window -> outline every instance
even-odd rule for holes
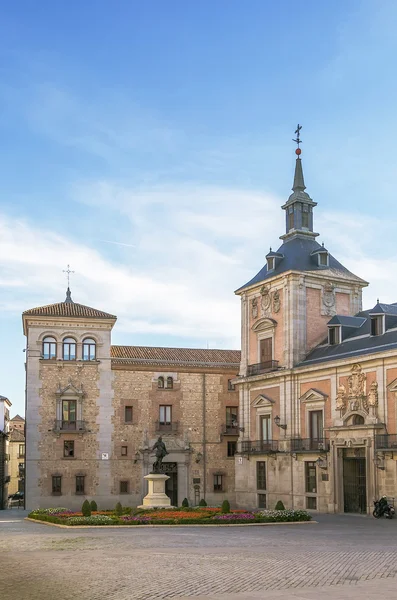
[[[293,207],[290,207],[288,217],[288,229],[290,230],[294,228],[294,218]]]
[[[69,457],[74,457],[74,441],[66,441],[65,439],[64,444],[64,457],[71,458]]]
[[[76,477],[76,494],[82,495],[85,494],[85,476],[79,475],[77,476]]]
[[[306,493],[317,493],[317,487],[316,466],[316,462],[305,462],[305,487]]]
[[[62,400],[62,429],[76,429],[76,416],[77,404],[76,400]]]
[[[158,380],[158,387],[159,389],[163,389],[164,387],[164,377],[159,377]]]
[[[340,343],[340,328],[338,327],[329,327],[328,330],[328,335],[329,343],[330,345],[334,345]]]
[[[228,441],[227,444],[227,456],[230,457],[234,457],[235,454],[237,449],[237,442],[235,441]]]
[[[18,457],[24,457],[25,455],[25,445],[23,444],[19,444]]]
[[[306,497],[306,508],[309,509],[316,510],[317,508],[317,498],[315,497]]]
[[[270,337],[260,340],[260,361],[258,361],[262,364],[271,366],[272,358],[272,338]]]
[[[323,441],[323,413],[322,409],[317,411],[309,411],[309,424],[310,440],[313,442]]]
[[[238,419],[238,407],[232,407],[228,406],[230,407],[226,407],[226,429],[229,430],[234,429],[237,427]]]
[[[129,482],[127,481],[120,481],[120,494],[128,494],[129,492]]]
[[[121,446],[121,456],[127,456],[128,454],[128,446]]]
[[[266,494],[258,494],[258,508],[266,509],[267,508],[266,501]]]
[[[56,350],[57,344],[55,338],[51,337],[45,337],[43,340],[43,358],[47,360],[56,358]]]
[[[90,338],[86,338],[83,342],[82,353],[82,357],[84,361],[91,361],[96,360],[96,344],[95,340]]]
[[[214,491],[218,491],[219,492],[223,491],[223,475],[221,474],[214,474]]]
[[[159,407],[159,424],[162,425],[170,425],[172,421],[172,407],[168,405],[163,405]]]
[[[167,377],[167,389],[173,389],[173,377],[169,376],[171,377]]]
[[[355,425],[364,425],[365,421],[363,416],[356,414],[352,416],[352,424]]]
[[[304,228],[308,229],[309,227],[309,214],[306,209],[306,212],[303,207],[302,218],[302,228]]]
[[[260,436],[261,440],[266,441],[270,441],[271,439],[271,419],[270,421],[271,416],[269,415],[265,415],[260,417]]]
[[[383,316],[381,315],[379,316],[371,317],[371,335],[373,336],[380,335],[384,333],[383,326]]]
[[[52,494],[55,495],[61,495],[61,487],[62,477],[60,476],[52,476]]]
[[[124,421],[127,423],[131,423],[133,420],[133,407],[131,406],[125,406],[124,411]]]
[[[266,462],[264,461],[258,461],[256,464],[257,487],[257,489],[261,490],[265,490],[266,488]]]
[[[318,262],[319,266],[328,266],[328,252],[319,252],[318,257]]]
[[[70,338],[65,338],[63,341],[63,360],[76,360],[76,341],[72,338],[68,337]]]
[[[267,258],[267,270],[270,271],[274,270],[275,266],[275,259],[274,257],[271,257]]]
[[[235,391],[235,389],[236,389],[234,384],[233,384],[231,379],[228,379],[228,391]]]

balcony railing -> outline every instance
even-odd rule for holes
[[[76,421],[56,420],[54,426],[54,430],[58,432],[73,432],[73,431],[77,432],[86,431],[86,426],[85,421]]]
[[[375,435],[375,445],[376,449],[393,450],[397,451],[397,434],[390,434],[392,435],[385,434]]]
[[[272,361],[268,361],[256,364],[248,365],[247,370],[247,376],[251,376],[273,371],[278,369],[279,362],[274,360],[270,360]]]
[[[179,428],[179,422],[175,421],[175,422],[166,423],[164,422],[156,421],[155,428],[156,426],[156,432],[159,433],[173,433],[178,432]]]
[[[223,424],[221,427],[221,434],[224,435],[238,436],[239,434],[239,429],[237,425],[229,424]]]
[[[291,446],[290,445],[291,452],[328,452],[330,447],[329,440],[324,438],[318,439],[306,438],[308,439],[295,438],[290,440]]]
[[[241,453],[250,454],[263,454],[274,453],[279,451],[279,444],[278,440],[260,440],[256,441],[243,441],[241,444]]]

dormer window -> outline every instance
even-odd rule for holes
[[[328,252],[319,252],[318,255],[318,265],[321,266],[329,266],[329,257]]]
[[[274,270],[275,266],[275,258],[273,257],[268,257],[267,260],[267,270],[270,271]]]
[[[371,316],[371,335],[373,336],[382,335],[384,332],[384,316],[382,315],[379,315],[375,316]]]
[[[335,345],[340,343],[340,327],[336,326],[334,326],[328,328],[328,341],[330,345]]]

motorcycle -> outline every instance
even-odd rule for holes
[[[378,500],[374,502],[374,509],[372,514],[376,518],[380,518],[385,515],[385,518],[391,519],[395,516],[394,501],[394,497],[390,503],[385,495]]]

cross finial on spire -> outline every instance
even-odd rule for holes
[[[68,284],[68,289],[70,286],[70,275],[71,273],[75,273],[74,271],[70,270],[70,266],[68,263],[67,268],[67,270],[63,270],[64,273],[66,273]]]
[[[302,143],[302,141],[300,138],[300,132],[302,128],[302,126],[298,124],[297,127],[296,132],[295,130],[296,139],[293,139],[294,142],[297,143],[297,150],[295,151],[298,156],[301,154],[300,143]]]

